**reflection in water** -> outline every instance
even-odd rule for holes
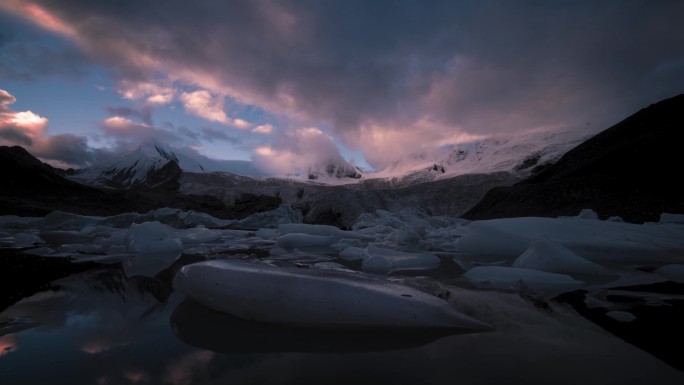
[[[18,344],[18,334],[11,334],[9,335],[0,336],[0,356],[5,355],[17,350]]]
[[[0,320],[18,320],[39,326],[21,330],[15,328],[0,338],[0,385],[63,384],[169,384],[176,385],[242,383],[271,384],[428,383],[432,384],[483,383],[571,384],[576,383],[619,383],[684,384],[684,375],[643,352],[594,326],[570,310],[556,307],[542,311],[510,293],[460,291],[457,300],[462,303],[480,304],[478,316],[498,326],[495,332],[443,336],[426,334],[323,331],[296,329],[247,322],[214,312],[184,299],[169,287],[171,275],[147,279],[127,278],[120,268],[84,272],[54,282],[48,290],[26,298],[0,313]]]
[[[174,385],[185,385],[193,383],[195,374],[206,370],[211,360],[214,358],[215,354],[210,351],[203,350],[201,351],[194,351],[171,362],[167,367],[166,373],[163,377],[164,382],[170,383]]]
[[[235,354],[287,352],[314,353],[340,353],[396,350],[416,347],[430,343],[445,335],[445,333],[456,334],[452,331],[428,331],[341,329],[316,329],[276,325],[244,320],[209,309],[191,300],[187,299],[178,306],[170,318],[174,333],[180,340],[193,346],[218,352]]]

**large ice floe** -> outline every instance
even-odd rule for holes
[[[187,265],[175,276],[174,287],[192,299],[206,306],[244,319],[289,325],[323,327],[400,328],[434,328],[476,330],[488,330],[490,326],[458,312],[446,302],[439,298],[402,284],[368,276],[328,270],[276,267],[264,263],[230,260],[213,260]]]
[[[596,293],[615,288],[670,281],[684,282],[684,221],[679,215],[663,214],[660,223],[630,224],[614,219],[602,221],[586,209],[577,217],[545,218],[512,218],[469,222],[463,219],[430,216],[410,210],[394,213],[379,210],[361,215],[350,231],[329,226],[303,224],[301,212],[284,205],[276,210],[253,215],[241,220],[222,220],[203,213],[166,208],[143,213],[130,213],[109,217],[85,216],[56,212],[41,218],[0,216],[0,247],[20,249],[29,254],[44,257],[69,258],[77,262],[121,263],[127,276],[155,276],[177,262],[182,255],[194,255],[210,261],[184,267],[176,280],[177,287],[190,298],[212,308],[245,318],[269,322],[308,325],[326,325],[478,328],[483,325],[464,314],[456,312],[430,290],[412,287],[404,278],[418,276],[439,277],[466,290],[496,290],[531,293],[537,298],[549,299],[563,293],[579,290]],[[239,263],[234,259],[259,260]]]

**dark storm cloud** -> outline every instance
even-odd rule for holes
[[[46,39],[29,28],[22,22],[0,13],[0,59],[0,79],[15,80],[35,80],[40,77],[58,77],[79,78],[85,75],[85,68],[86,60],[83,54],[70,44],[54,39]]]
[[[233,1],[229,2],[172,0],[163,2],[62,0],[36,2],[65,24],[49,27],[71,35],[93,59],[114,69],[122,81],[153,82],[164,72],[167,84],[198,87],[246,104],[253,104],[275,114],[291,115],[305,124],[330,123],[334,134],[352,146],[372,153],[375,166],[384,164],[399,151],[406,151],[426,141],[442,142],[459,133],[480,135],[537,128],[557,128],[593,124],[601,128],[652,102],[684,92],[684,48],[684,1],[426,1]],[[396,146],[391,150],[382,146],[386,142]]]
[[[17,145],[30,146],[33,144],[33,140],[28,136],[24,132],[21,128],[15,126],[9,125],[4,125],[0,122],[0,140],[16,143]]]

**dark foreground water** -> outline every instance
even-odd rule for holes
[[[450,302],[497,327],[493,332],[442,336],[428,333],[387,332],[295,329],[248,322],[217,313],[187,300],[171,289],[169,276],[153,278],[127,278],[118,267],[88,270],[54,281],[40,291],[0,312],[0,384],[385,384],[573,384],[584,383],[607,384],[684,384],[684,374],[650,354],[620,339],[579,315],[567,305],[552,302],[549,308],[538,307],[514,293],[469,290],[451,287]]]

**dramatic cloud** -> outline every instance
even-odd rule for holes
[[[325,162],[332,162],[336,164],[344,163],[344,160],[332,138],[324,133],[320,129],[313,127],[290,130],[277,137],[272,145],[257,147],[254,152],[253,159],[256,166],[278,176],[284,176],[297,173],[305,176],[311,166],[319,166]]]
[[[138,147],[142,143],[157,143],[180,147],[194,144],[186,139],[182,138],[174,132],[166,130],[148,123],[135,121],[126,117],[114,115],[104,120],[101,125],[105,138],[114,140],[114,144],[113,148],[115,152],[123,152],[130,151]]]
[[[15,97],[5,90],[0,89],[0,145],[19,145],[25,148],[38,157],[55,166],[64,167],[84,166],[103,155],[100,151],[89,148],[86,138],[69,134],[51,135],[47,134],[48,119],[30,111],[15,112],[8,106],[16,102]]]
[[[228,118],[223,109],[223,103],[222,98],[212,96],[207,90],[200,90],[198,91],[182,93],[179,98],[188,112],[208,120],[226,124],[228,123]]]
[[[72,45],[68,45],[58,48],[54,48],[54,42],[43,38],[33,31],[27,28],[23,20],[0,13],[0,68],[0,79],[21,80],[34,81],[39,78],[49,77],[53,78],[64,77],[71,79],[79,79],[85,75],[84,64],[86,60],[83,54]]]
[[[684,91],[684,27],[680,15],[684,14],[684,2],[675,0],[651,2],[635,1],[514,2],[510,1],[377,1],[239,0],[227,2],[171,0],[160,2],[118,1],[114,7],[110,1],[42,0],[7,0],[5,8],[73,41],[90,59],[113,70],[123,97],[148,103],[167,104],[178,101],[188,113],[234,128],[266,134],[267,128],[237,119],[232,105],[255,106],[300,127],[330,127],[329,134],[354,149],[361,149],[373,166],[382,167],[392,160],[390,156],[463,138],[540,129],[584,127],[588,123],[602,129],[639,108]],[[269,146],[274,152],[287,153],[290,149]]]

